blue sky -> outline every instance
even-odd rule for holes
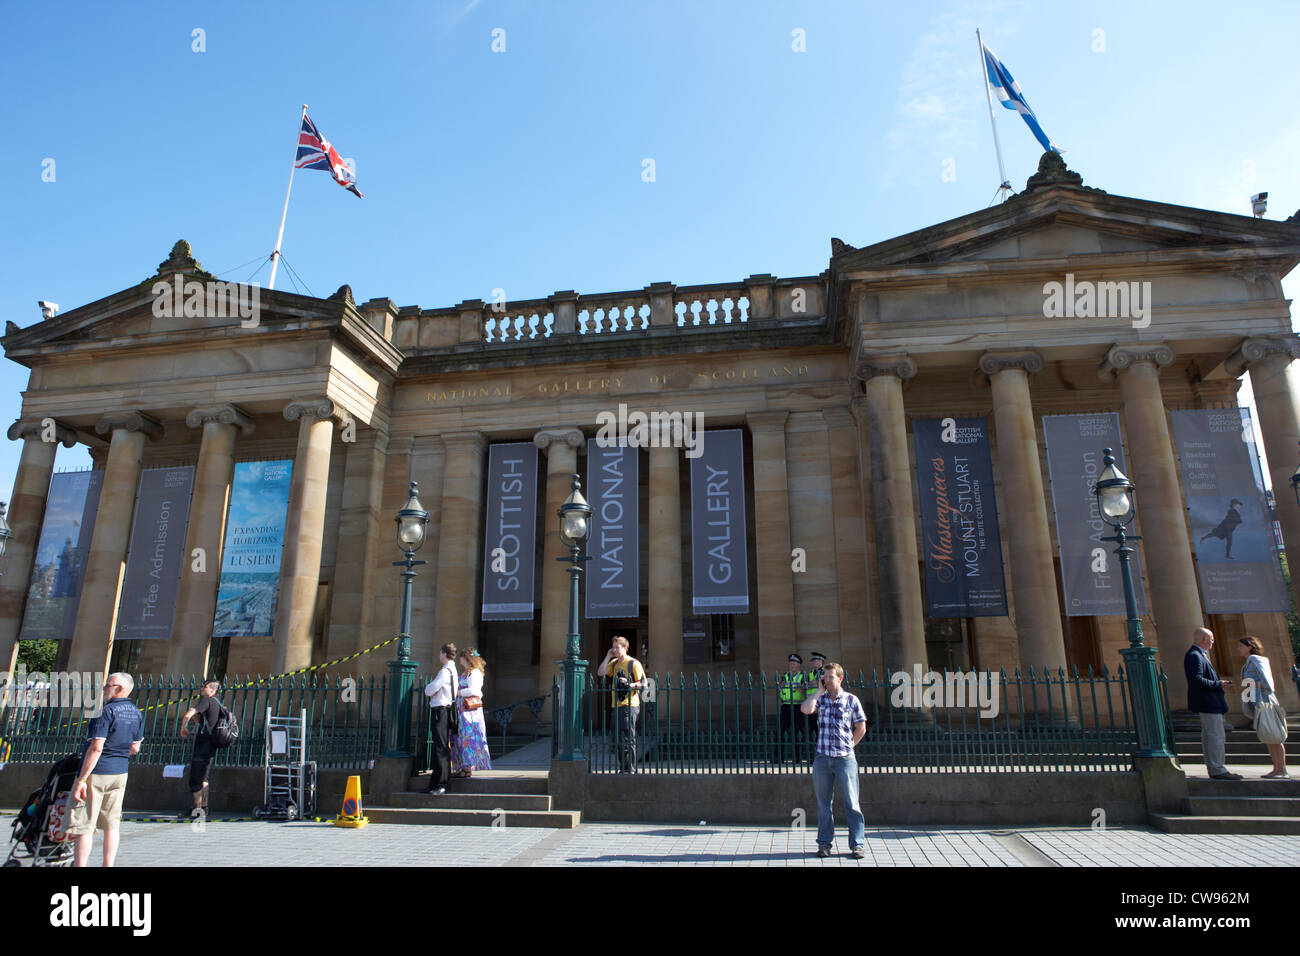
[[[355,158],[361,201],[318,171],[296,175],[283,248],[285,259],[318,296],[348,282],[360,302],[379,295],[430,309],[504,290],[508,298],[630,289],[665,280],[683,284],[736,280],[753,273],[812,275],[826,268],[831,235],[861,246],[983,208],[994,196],[998,178],[974,31],[978,24],[1084,182],[1118,194],[1247,214],[1250,193],[1270,192],[1269,219],[1300,210],[1298,4],[977,2],[895,3],[662,0],[650,4],[508,0],[407,3],[10,3],[0,41],[0,177],[0,299],[6,319],[31,326],[42,298],[69,310],[151,276],[177,238],[187,238],[205,268],[244,282],[274,244],[301,103],[344,157]],[[1015,114],[996,109],[1007,175],[1018,189],[1042,152]],[[16,418],[29,372],[8,360],[0,364],[0,417]],[[0,490],[7,496],[18,461],[19,443],[0,445]],[[58,466],[84,465],[84,449],[59,450]],[[646,158],[655,162],[655,182],[641,178]],[[504,31],[505,52],[491,49],[497,29]],[[205,52],[194,52],[194,29],[202,29]],[[803,31],[806,52],[794,52],[795,30]],[[283,268],[276,287],[294,288]],[[54,182],[41,179],[53,158]]]

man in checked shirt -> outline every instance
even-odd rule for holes
[[[803,714],[816,714],[816,750],[813,768],[814,785],[818,809],[817,858],[830,857],[835,831],[832,803],[834,782],[838,780],[848,824],[851,855],[855,860],[865,857],[865,823],[859,805],[858,767],[853,750],[866,732],[866,716],[857,696],[842,689],[844,671],[840,663],[826,663],[820,681],[820,690],[806,698],[801,707]]]

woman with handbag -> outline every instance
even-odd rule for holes
[[[472,776],[472,770],[491,770],[491,763],[488,748],[482,698],[485,662],[471,649],[461,652],[459,659],[461,670],[459,681],[459,693],[461,709],[459,733],[456,738],[453,753],[454,777],[465,778]]]
[[[1273,771],[1263,775],[1263,779],[1288,779],[1284,743],[1287,737],[1286,716],[1274,692],[1273,677],[1268,659],[1264,656],[1261,642],[1256,637],[1246,636],[1239,640],[1238,654],[1246,660],[1242,670],[1243,705],[1246,715],[1252,718],[1257,738],[1266,745],[1273,763]]]

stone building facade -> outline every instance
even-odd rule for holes
[[[412,657],[428,668],[444,641],[477,648],[489,662],[487,696],[504,704],[549,689],[567,628],[568,589],[555,516],[602,413],[616,406],[702,412],[707,427],[744,430],[751,612],[711,619],[707,662],[685,663],[681,623],[690,606],[690,486],[681,448],[641,452],[641,615],[622,621],[584,621],[584,656],[597,661],[612,634],[627,634],[652,671],[776,672],[791,650],[820,650],[854,670],[890,667],[1117,667],[1126,638],[1121,617],[1064,617],[1041,420],[1044,413],[1119,412],[1143,538],[1148,642],[1158,645],[1175,708],[1185,700],[1181,661],[1193,628],[1209,622],[1228,651],[1242,632],[1260,636],[1281,679],[1292,657],[1284,614],[1204,615],[1167,411],[1235,406],[1242,373],[1250,375],[1291,568],[1300,563],[1300,510],[1290,489],[1300,435],[1300,348],[1279,282],[1300,260],[1300,220],[1267,221],[1111,195],[1088,187],[1049,153],[1023,191],[1003,204],[860,249],[833,239],[828,269],[820,275],[681,287],[661,281],[635,291],[590,295],[564,291],[536,300],[423,309],[380,298],[356,304],[347,285],[327,299],[263,290],[256,325],[208,314],[157,316],[152,286],[173,277],[211,281],[183,243],[143,283],[3,337],[6,356],[32,369],[21,415],[8,434],[24,444],[9,517],[13,531],[0,584],[0,664],[13,656],[56,446],[43,423],[56,422],[58,441],[87,444],[104,477],[75,630],[60,661],[71,670],[102,670],[111,661],[148,673],[277,673],[351,654],[394,636],[401,597],[393,519],[413,478],[431,518],[414,591]],[[202,574],[183,568],[172,639],[112,645],[139,471],[160,463],[196,466],[185,548],[219,552],[236,461],[294,459],[274,636],[212,645],[218,559]],[[949,416],[988,416],[1008,595],[1007,616],[932,621],[925,613],[911,421]],[[498,441],[533,441],[541,450],[535,621],[485,622],[479,618],[487,448]],[[1044,286],[1068,273],[1081,279],[1151,282],[1153,314],[1145,328],[1125,318],[1045,319]],[[381,673],[392,647],[349,664],[349,673]],[[1295,688],[1280,679],[1283,703],[1297,706]],[[792,571],[793,549],[805,550],[806,571]]]

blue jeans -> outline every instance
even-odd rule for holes
[[[817,754],[814,761],[813,774],[818,811],[817,845],[828,847],[833,845],[835,827],[832,804],[834,782],[838,782],[848,823],[850,849],[865,846],[865,827],[864,818],[859,808],[858,766],[854,756],[834,757]]]

